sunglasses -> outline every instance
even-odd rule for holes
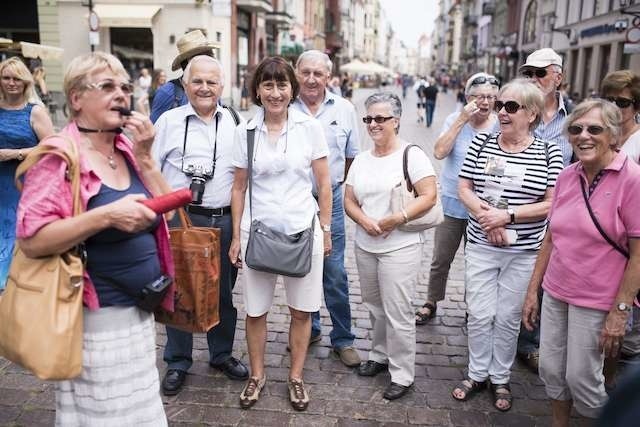
[[[627,108],[632,105],[635,104],[636,100],[622,97],[604,97],[602,98],[606,100],[613,103],[617,106],[622,109]]]
[[[522,75],[528,78],[532,78],[535,74],[535,77],[540,78],[544,78],[548,73],[547,69],[541,68],[537,68],[535,69],[527,69],[522,71]]]
[[[584,126],[580,125],[572,125],[567,128],[568,133],[575,136],[581,134],[585,128],[590,135],[594,136],[599,135],[603,133],[605,129],[601,126],[595,125]]]
[[[130,95],[133,93],[134,87],[130,82],[125,82],[118,84],[115,82],[110,80],[106,80],[100,82],[87,84],[87,88],[100,90],[107,94],[111,94],[115,92],[117,88],[120,88],[122,92],[126,95]]]
[[[513,101],[495,101],[494,108],[494,109],[497,112],[501,111],[504,106],[505,111],[510,114],[515,114],[519,109],[524,108],[526,108],[518,103],[519,102]]]
[[[495,86],[500,86],[500,84],[499,80],[494,77],[490,76],[489,77],[485,76],[480,76],[476,78],[471,82],[470,86],[479,85],[483,84],[488,83]]]
[[[379,124],[383,123],[395,117],[393,116],[387,116],[389,117],[380,116],[370,117],[372,116],[367,116],[362,118],[362,119],[365,124],[369,124],[373,121],[374,121]]]

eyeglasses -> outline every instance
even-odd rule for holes
[[[596,125],[582,126],[584,125],[572,125],[567,128],[568,133],[575,136],[581,134],[585,128],[590,135],[594,136],[602,134],[605,130],[604,127]]]
[[[614,103],[617,106],[622,109],[627,108],[633,104],[635,104],[636,100],[622,97],[603,97],[603,99],[605,99],[610,102]]]
[[[511,101],[495,101],[494,110],[497,112],[501,111],[503,106],[507,113],[511,114],[515,114],[518,110],[522,108],[524,109],[526,107],[521,105],[518,102],[510,100]]]
[[[389,120],[394,118],[394,116],[387,116],[389,117],[380,116],[370,117],[372,116],[367,116],[362,118],[362,119],[365,124],[369,124],[373,121],[374,121],[379,124],[383,123]]]
[[[500,86],[500,84],[499,80],[492,76],[480,76],[476,78],[471,82],[470,86],[479,85],[483,84],[488,83],[495,86]]]
[[[494,95],[480,95],[470,94],[467,96],[475,98],[481,101],[494,101],[497,97]]]
[[[134,87],[132,83],[125,82],[118,84],[116,82],[109,80],[105,80],[100,82],[87,84],[86,86],[91,89],[96,89],[108,94],[111,94],[116,91],[117,88],[120,88],[122,92],[126,95],[132,95]]]
[[[544,78],[548,73],[548,71],[544,68],[536,68],[534,69],[527,69],[523,70],[521,74],[528,78],[532,78],[535,74],[535,77],[540,78]]]

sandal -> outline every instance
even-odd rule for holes
[[[423,325],[427,323],[427,322],[435,317],[437,309],[437,303],[432,303],[427,301],[423,304],[422,308],[426,308],[430,311],[428,313],[424,313],[419,310],[415,312],[416,319],[415,321],[416,325]]]
[[[491,383],[491,390],[494,400],[494,407],[502,412],[506,412],[510,410],[512,406],[512,396],[510,386],[508,383],[504,384],[495,384]],[[508,407],[500,407],[496,404],[501,400],[508,402]]]
[[[245,387],[240,396],[240,405],[242,409],[247,409],[254,405],[258,401],[260,393],[264,386],[266,382],[266,377],[264,374],[262,378],[254,377],[250,377]]]
[[[487,383],[486,381],[478,382],[469,378],[462,381],[452,390],[451,394],[454,399],[460,401],[466,401],[474,395],[485,388]],[[458,397],[454,394],[456,390],[460,390],[464,392],[463,397]]]

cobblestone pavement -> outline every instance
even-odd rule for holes
[[[260,426],[395,426],[403,425],[480,426],[496,425],[521,427],[550,424],[550,410],[541,381],[516,363],[512,377],[514,400],[513,409],[505,415],[493,409],[489,394],[485,393],[468,402],[455,402],[450,395],[450,390],[463,376],[467,361],[467,341],[464,323],[463,280],[463,258],[460,250],[452,266],[446,300],[439,304],[438,316],[428,325],[418,327],[415,387],[401,400],[390,402],[382,398],[382,391],[389,381],[389,374],[382,374],[374,379],[357,376],[353,369],[346,368],[331,351],[329,336],[330,320],[326,309],[322,308],[323,334],[322,341],[312,346],[306,361],[304,378],[309,387],[311,401],[307,412],[296,413],[288,402],[286,381],[290,361],[287,351],[289,316],[282,289],[279,285],[273,306],[268,318],[268,341],[266,349],[267,384],[258,403],[248,411],[239,409],[238,398],[244,383],[230,380],[208,366],[208,351],[205,337],[199,334],[194,340],[194,364],[179,396],[164,398],[166,412],[172,426],[215,425]],[[14,365],[0,359],[0,425],[18,425],[29,426],[52,425],[54,418],[53,385],[41,382]],[[411,142],[421,144],[431,156],[433,143],[444,119],[455,107],[454,94],[439,95],[433,128],[428,129],[416,122],[415,96],[410,90],[406,100],[400,135]],[[364,360],[371,345],[369,315],[362,304],[353,251],[354,224],[348,220],[346,262],[349,282],[355,344]],[[240,280],[233,293],[239,317],[234,355],[248,363],[242,295],[242,285]],[[431,236],[424,248],[423,264],[414,304],[417,308],[426,298],[429,266],[433,247]],[[162,353],[165,336],[163,327],[158,326],[158,366],[162,376],[165,369]],[[355,102],[361,114],[364,100],[372,89],[355,90]],[[435,169],[440,170],[440,162],[434,161]],[[363,140],[369,141],[363,126]]]

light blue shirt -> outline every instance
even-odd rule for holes
[[[453,147],[449,155],[445,158],[440,180],[442,194],[441,199],[445,215],[455,218],[462,219],[467,219],[468,215],[466,209],[458,197],[458,188],[459,174],[469,146],[474,137],[481,132],[491,133],[496,132],[499,128],[499,122],[496,120],[494,127],[481,131],[474,128],[467,122],[462,128],[455,138]],[[460,114],[459,112],[454,112],[447,117],[443,126],[440,136],[447,132]]]
[[[562,153],[564,167],[570,164],[573,153],[572,148],[567,138],[564,134],[564,123],[567,115],[567,111],[562,97],[559,93],[555,93],[559,104],[558,110],[551,121],[545,124],[542,120],[534,130],[534,136],[544,141],[551,142],[555,142],[559,147]]]
[[[325,89],[325,98],[316,115],[311,114],[307,106],[299,98],[291,105],[296,109],[319,120],[323,127],[325,136],[329,149],[329,165],[332,189],[341,184],[345,178],[345,164],[347,158],[355,158],[359,151],[360,139],[355,108],[350,102]]]

